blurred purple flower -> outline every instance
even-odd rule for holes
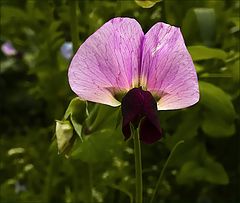
[[[73,55],[73,46],[72,42],[65,42],[61,47],[60,49],[61,51],[62,56],[67,59],[70,59]]]
[[[81,46],[73,58],[70,65],[68,75],[71,88],[81,99],[113,106],[118,106],[122,103],[122,111],[123,119],[122,130],[126,140],[131,136],[130,125],[132,124],[135,128],[139,126],[140,139],[145,143],[154,143],[162,137],[162,131],[158,119],[157,110],[167,110],[184,108],[195,104],[199,99],[199,93],[197,76],[192,59],[185,45],[183,37],[179,28],[161,22],[156,24],[145,34],[144,34],[140,25],[135,19],[127,18],[115,18],[106,23],[86,40]]]
[[[7,56],[13,56],[17,54],[17,51],[13,46],[11,42],[7,41],[8,42],[4,42],[1,47],[2,52]]]

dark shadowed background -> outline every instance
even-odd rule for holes
[[[71,55],[71,44],[65,45],[66,50],[62,47],[64,43],[71,41],[72,8],[68,0],[0,0],[1,16],[0,44],[3,48],[0,52],[1,67],[0,78],[0,132],[1,136],[0,159],[0,202],[92,202],[117,203],[130,202],[134,191],[134,164],[132,140],[124,142],[119,125],[119,109],[98,104],[98,110],[92,119],[92,130],[82,144],[77,135],[72,153],[67,160],[63,154],[58,155],[55,137],[55,120],[61,120],[69,103],[75,96],[68,85],[67,71]],[[157,22],[161,21],[180,27],[194,62],[198,74],[201,98],[199,103],[187,109],[172,111],[159,111],[159,119],[166,135],[161,141],[152,145],[142,145],[144,201],[148,203],[161,170],[171,150],[178,141],[185,140],[184,144],[179,145],[170,161],[158,191],[156,202],[167,203],[189,202],[204,203],[239,203],[239,162],[239,106],[240,100],[239,81],[239,12],[240,2],[236,0],[162,0],[150,8],[143,8],[134,1],[113,1],[81,0],[76,3],[78,24],[76,29],[79,34],[79,46],[84,40],[104,23],[113,17],[122,16],[132,17],[138,20],[145,32]],[[12,52],[6,52],[3,47],[8,43],[12,44]],[[95,104],[88,103],[90,113]],[[92,190],[92,199],[89,195]]]

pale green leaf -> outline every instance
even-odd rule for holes
[[[188,50],[190,53],[192,57],[193,61],[205,60],[210,59],[218,59],[225,60],[227,56],[227,53],[224,51],[220,49],[213,48],[209,48],[205,46],[197,45],[195,46],[188,46]]]
[[[231,97],[221,89],[213,84],[201,81],[199,82],[200,94],[200,103],[205,107],[210,110],[211,110],[211,112],[215,113],[219,116],[227,120],[231,123],[235,118],[236,114],[234,107],[231,101]]]
[[[171,136],[166,137],[166,138],[165,142],[169,149],[173,149],[172,148],[175,144],[181,140],[185,140],[184,141],[192,138],[197,135],[197,131],[199,126],[200,126],[199,117],[199,108],[194,108],[196,109],[192,109],[189,111],[182,112],[183,116],[183,118],[180,122],[174,134]]]
[[[215,37],[216,33],[216,21],[215,10],[211,8],[196,8],[192,9],[189,9],[183,21],[182,26],[182,31],[186,39],[191,42],[191,41],[195,42],[196,40],[199,41],[208,46],[212,46],[213,45],[213,41]]]
[[[206,162],[200,164],[199,162],[191,161],[185,163],[182,167],[178,175],[177,176],[177,182],[180,184],[188,184],[198,181],[196,182],[201,181],[208,182],[213,184],[217,184],[224,185],[229,183],[228,175],[221,164],[213,160],[208,158]]]
[[[81,100],[77,97],[73,98],[75,99],[72,99],[65,113],[64,118],[65,119],[67,119],[71,114],[75,121],[76,121],[81,124],[86,118],[88,113],[87,110],[87,104],[86,102]]]
[[[102,130],[93,133],[89,135],[83,137],[83,142],[78,142],[75,147],[71,155],[72,158],[76,159],[80,159],[85,162],[90,163],[104,162],[112,159],[112,158],[116,152],[119,148],[120,144],[118,144],[119,138],[120,138],[119,133],[117,133],[112,130]]]
[[[135,1],[137,4],[138,5],[142,7],[143,8],[149,8],[153,7],[156,3],[162,1],[160,0],[135,0]]]
[[[235,131],[234,119],[236,118],[236,113],[233,104],[232,104],[230,96],[218,87],[212,84],[205,82],[200,81],[202,82],[199,82],[200,90],[200,104],[204,105],[205,110],[203,114],[203,120],[201,124],[201,126],[204,132],[208,135],[214,137],[224,137],[233,135]]]
[[[204,118],[202,122],[202,128],[205,133],[210,136],[215,137],[225,137],[232,136],[235,132],[235,124],[230,119],[230,122],[227,120],[221,117],[217,114],[216,113],[206,112],[204,116]]]
[[[78,120],[77,122],[71,114],[70,119],[71,121],[75,131],[78,135],[81,140],[83,140],[82,135],[82,126],[79,122],[78,124]]]

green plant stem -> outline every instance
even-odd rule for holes
[[[58,165],[57,160],[57,158],[55,154],[50,154],[49,156],[50,162],[48,166],[47,167],[47,173],[45,177],[44,196],[44,202],[50,202],[51,198],[52,189],[54,173],[55,169],[55,165],[56,166]]]
[[[70,8],[69,10],[70,18],[71,36],[72,41],[73,45],[73,49],[75,53],[76,52],[78,48],[78,43],[79,39],[78,34],[78,30],[77,13],[77,9],[78,1],[76,0],[69,0],[69,4]]]
[[[86,170],[87,168],[86,173],[87,173],[86,176],[87,180],[86,185],[86,202],[89,203],[93,203],[92,188],[92,167],[90,163],[87,163],[86,166]]]
[[[135,202],[138,203],[142,203],[142,170],[141,153],[141,148],[139,136],[139,132],[138,130],[134,130],[134,136],[133,134],[134,144],[134,149],[135,163],[135,167],[136,185],[136,195]]]
[[[117,186],[119,185],[111,184],[110,187],[111,187],[122,192],[128,196],[130,201],[130,203],[133,203],[133,198],[132,193],[128,191],[128,190],[123,187]]]
[[[167,160],[164,165],[160,173],[160,175],[157,182],[155,187],[154,190],[150,203],[153,203],[154,200],[156,195],[157,195],[157,189],[159,188],[160,184],[162,181],[163,176],[166,169],[171,158],[174,153],[174,152],[179,145],[184,143],[184,141],[182,140],[178,142],[177,142],[171,151],[169,156],[168,156]]]

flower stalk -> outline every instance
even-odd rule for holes
[[[135,202],[138,203],[142,203],[142,169],[141,152],[141,145],[139,137],[139,131],[138,129],[134,129],[133,131],[134,147],[135,164],[135,168],[136,188],[136,193]]]

